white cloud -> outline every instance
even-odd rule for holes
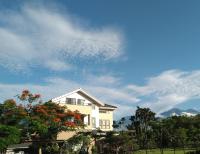
[[[116,86],[120,84],[122,82],[120,81],[121,79],[112,75],[107,74],[105,75],[99,75],[97,76],[90,74],[86,76],[88,77],[86,78],[87,82],[90,82],[90,84],[97,85],[102,85],[106,86],[104,85],[111,86]]]
[[[54,71],[63,71],[72,69],[72,66],[71,65],[61,61],[57,60],[58,61],[55,60],[53,61],[46,61],[45,66],[50,69]]]
[[[54,77],[54,78],[47,78],[44,80],[44,84],[40,85],[40,84],[30,84],[30,83],[27,83],[27,84],[5,84],[5,83],[0,83],[0,99],[2,101],[9,98],[13,98],[14,95],[19,94],[22,90],[27,89],[31,90],[33,93],[40,93],[42,95],[42,97],[44,100],[47,100],[61,95],[76,89],[81,88],[85,89],[88,93],[91,93],[91,94],[99,99],[104,102],[109,104],[116,105],[118,108],[117,111],[115,115],[116,118],[120,118],[122,115],[126,115],[131,112],[126,112],[126,111],[132,111],[134,107],[134,105],[132,104],[137,103],[139,100],[132,95],[128,93],[123,88],[122,86],[117,86],[116,88],[115,86],[110,86],[110,85],[102,84],[103,81],[97,81],[95,78],[98,78],[98,77],[93,75],[94,78],[92,79],[89,76],[92,76],[92,75],[85,76],[85,78],[90,78],[90,79],[83,83],[74,81],[73,80],[67,80],[62,78]],[[117,78],[113,76],[105,76],[105,77],[101,76],[100,78],[107,78],[107,77],[112,79],[112,84],[114,84],[114,82],[118,83],[119,78]],[[96,82],[95,85],[93,84],[94,82],[92,80],[94,79]]]
[[[200,71],[185,72],[178,70],[169,70],[171,71],[166,71],[156,76],[149,78],[144,86],[132,85],[123,85],[121,78],[110,75],[101,76],[99,77],[94,75],[88,74],[83,77],[85,80],[79,82],[72,80],[68,80],[61,78],[55,77],[45,78],[43,85],[37,84],[10,84],[0,83],[0,101],[14,96],[24,89],[30,89],[31,91],[41,93],[43,98],[46,100],[63,94],[75,89],[80,88],[84,88],[84,89],[104,102],[109,104],[116,105],[118,108],[115,114],[115,118],[119,118],[122,116],[133,114],[134,111],[137,105],[144,107],[150,107],[154,111],[158,113],[165,111],[180,104],[193,99],[200,99]]]
[[[178,105],[188,100],[185,96],[180,96],[176,94],[170,94],[162,96],[161,96],[155,99],[155,101],[147,102],[141,105],[144,107],[148,107],[154,110],[152,111],[156,111],[157,114],[158,112],[158,114],[170,109],[177,105]]]
[[[166,71],[162,73],[159,75],[149,78],[147,83],[143,86],[129,85],[127,87],[128,90],[132,91],[132,93],[134,93],[136,97],[140,98],[142,101],[140,102],[142,106],[147,106],[151,108],[158,113],[160,113],[184,102],[194,99],[199,99],[200,97],[200,71],[184,72],[185,71],[175,70],[169,70],[171,71]],[[143,97],[148,97],[148,100],[147,100]]]
[[[20,12],[6,12],[6,14],[0,10],[1,23],[0,30],[0,64],[4,67],[17,71],[29,69],[36,66],[40,66],[51,69],[56,71],[61,70],[61,71],[69,69],[70,59],[74,57],[85,58],[87,59],[100,57],[105,60],[119,57],[122,53],[122,49],[123,43],[122,35],[119,31],[114,28],[109,28],[105,27],[101,28],[94,28],[87,26],[87,27],[81,22],[77,22],[74,20],[78,20],[75,16],[71,17],[68,13],[61,13],[55,12],[46,8],[36,8],[28,6],[24,6]]]

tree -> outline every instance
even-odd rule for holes
[[[22,141],[30,140],[35,141],[35,140],[40,141],[55,141],[58,133],[62,131],[79,129],[78,128],[83,126],[81,118],[82,115],[77,111],[73,112],[68,110],[64,107],[50,101],[43,103],[40,100],[40,94],[31,94],[28,90],[24,90],[18,97],[22,104],[17,103],[11,99],[7,100],[2,104],[0,106],[0,125],[4,125],[10,129],[14,129],[19,131],[14,131],[21,133]],[[16,142],[20,140],[15,140],[15,142],[6,142],[5,146],[9,144],[6,143],[16,143]]]
[[[30,131],[33,133],[37,134],[37,138],[49,140],[55,140],[59,132],[69,130],[73,130],[79,127],[82,127],[83,125],[81,119],[81,115],[78,111],[74,112],[67,110],[67,112],[66,113],[66,108],[63,106],[59,106],[59,105],[52,102],[47,102],[43,104],[36,105],[32,108],[32,112],[30,114]]]
[[[137,108],[134,119],[134,124],[136,131],[136,135],[139,142],[140,146],[146,149],[148,148],[148,132],[151,132],[149,131],[151,128],[151,124],[150,126],[151,121],[155,120],[155,113],[153,112],[148,108],[143,108],[137,107]],[[146,152],[147,154],[147,149]]]
[[[24,119],[27,115],[27,113],[25,109],[22,105],[17,105],[15,101],[13,99],[9,99],[5,101],[4,102],[4,103],[0,105],[0,123],[6,125],[15,126],[19,126],[22,119]]]
[[[119,127],[119,126],[118,122],[114,120],[113,123],[113,128],[118,129]]]
[[[134,126],[135,120],[135,116],[131,116],[129,120],[132,122],[126,126],[128,130],[135,130],[135,124]]]
[[[18,129],[15,127],[14,126],[0,125],[0,150],[6,149],[7,146],[13,144],[18,143],[20,140],[20,133],[19,129]]]
[[[199,145],[200,147],[200,128],[194,128],[196,127],[193,128],[188,131],[188,135],[187,135],[190,142],[190,143],[194,144],[193,145],[196,149],[197,152]]]
[[[29,134],[33,135],[31,136],[33,140],[56,140],[57,134],[62,131],[70,130],[74,130],[76,128],[84,126],[81,120],[81,115],[78,111],[74,112],[67,110],[65,106],[61,106],[57,104],[50,101],[43,103],[40,102],[35,104],[33,103],[38,102],[38,101],[40,97],[40,94],[31,94],[28,90],[24,90],[18,97],[24,104],[24,107],[27,114],[26,118],[24,119],[23,120],[22,124],[24,128],[25,134]]]
[[[185,154],[185,146],[187,139],[187,130],[184,128],[180,128],[175,131],[178,145],[183,147],[184,154]]]
[[[121,133],[118,135],[113,135],[113,133],[108,133],[105,140],[103,141],[105,142],[104,145],[107,144],[107,151],[104,151],[104,153],[113,153],[118,154],[128,152],[138,149],[138,146],[135,141],[132,137],[128,132],[123,132],[125,133]]]

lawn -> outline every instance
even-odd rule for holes
[[[160,149],[151,149],[153,150],[148,150],[148,154],[161,154]],[[174,153],[173,149],[165,149],[163,152],[163,154],[174,154]],[[179,149],[178,148],[175,152],[175,154],[184,154],[184,151]],[[139,150],[141,151],[134,152],[134,154],[146,154],[146,151],[144,150]],[[185,152],[189,152],[194,150],[185,150]]]

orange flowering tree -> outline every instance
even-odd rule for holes
[[[39,104],[32,107],[32,110],[30,114],[31,119],[32,123],[31,124],[35,127],[30,127],[31,131],[36,133],[35,137],[37,138],[38,137],[44,139],[55,139],[58,133],[62,131],[71,130],[73,130],[79,127],[82,127],[81,115],[78,111],[74,112],[65,109],[67,108],[63,106],[61,106],[50,101],[43,104]],[[41,128],[41,127],[44,128],[40,131],[37,130],[39,130],[38,127]]]
[[[61,106],[57,104],[50,101],[43,103],[38,99],[41,97],[39,94],[31,94],[28,90],[24,90],[21,95],[17,97],[22,101],[26,103],[25,109],[26,109],[27,114],[27,118],[25,119],[24,126],[26,133],[31,134],[31,138],[34,139],[41,140],[55,140],[59,132],[69,130],[73,130],[83,126],[82,123],[81,119],[81,115],[78,111],[74,112],[67,110],[65,106]],[[35,105],[34,102],[39,102]]]
[[[74,112],[68,110],[64,107],[50,101],[43,103],[40,100],[41,95],[37,94],[31,94],[28,90],[24,90],[18,97],[22,104],[17,103],[13,100],[8,100],[4,102],[4,103],[0,105],[0,124],[17,127],[21,132],[22,136],[21,140],[55,140],[59,132],[69,130],[73,130],[83,126],[81,119],[81,115],[78,111]]]

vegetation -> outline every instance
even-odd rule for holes
[[[102,137],[80,134],[61,144],[55,141],[59,132],[69,130],[73,131],[75,129],[83,127],[81,114],[77,111],[73,112],[64,107],[50,101],[42,103],[39,94],[31,94],[28,90],[24,90],[18,97],[19,103],[12,99],[9,99],[0,104],[0,150],[5,149],[8,145],[28,141],[36,142],[33,146],[43,148],[43,153],[74,153],[75,150],[83,153],[87,152],[93,136],[95,143],[91,150],[95,153],[99,153],[100,150],[106,153],[117,153],[115,154],[124,153],[149,154],[153,153],[168,154],[187,154],[200,153],[200,115],[188,117],[184,116],[175,116],[163,119],[161,118],[156,118],[155,113],[148,108],[142,108],[138,107],[134,115],[132,115],[130,119],[132,123],[127,126],[128,131],[111,132]],[[120,122],[114,121],[112,127],[121,129],[125,127],[125,118],[121,118]]]
[[[128,132],[124,132],[116,135],[113,131],[112,133],[108,133],[105,139],[102,144],[106,145],[105,147],[106,153],[114,153],[118,154],[127,152],[132,152],[135,148],[135,150],[139,148],[136,142],[135,141],[135,140],[132,133]]]
[[[150,149],[152,150],[148,150],[148,154],[160,154],[161,153],[160,149]],[[166,149],[162,152],[165,154],[174,154],[174,153],[173,149]],[[145,154],[146,152],[146,150],[140,150],[134,153],[135,154]],[[183,154],[184,152],[182,149],[177,149],[176,154]],[[186,150],[185,152],[189,153],[189,152],[193,152],[195,150],[188,150],[190,149]]]
[[[81,127],[83,127],[81,119],[81,115],[78,111],[74,112],[67,110],[64,106],[60,106],[50,101],[49,102],[41,103],[39,99],[41,95],[37,94],[31,94],[28,90],[24,90],[19,96],[18,94],[19,102],[17,103],[12,99],[7,100],[0,105],[0,149],[5,149],[8,145],[21,142],[28,141],[50,142],[55,141],[58,133],[62,131],[71,130]]]
[[[0,149],[5,149],[8,145],[18,143],[20,140],[20,132],[17,128],[12,126],[0,125]]]
[[[137,144],[142,151],[142,153],[152,153],[152,149],[157,149],[159,148],[160,149],[153,152],[158,153],[164,154],[162,153],[180,153],[181,150],[183,154],[189,153],[187,149],[195,149],[195,151],[199,151],[200,143],[200,115],[192,116],[193,117],[181,116],[175,116],[164,119],[160,118],[155,118],[155,113],[154,113],[148,108],[142,108],[138,107],[135,114],[129,119],[133,122],[127,126],[127,130],[135,132],[135,136],[134,134],[133,138],[137,139],[131,143],[135,146]],[[121,119],[119,123],[115,122],[114,123],[114,127],[116,128],[121,127],[120,125],[122,124]],[[122,130],[121,134],[125,133]],[[170,150],[165,151],[167,150],[166,149],[172,149]],[[126,136],[123,137],[126,138]],[[136,150],[138,149],[133,149]]]

